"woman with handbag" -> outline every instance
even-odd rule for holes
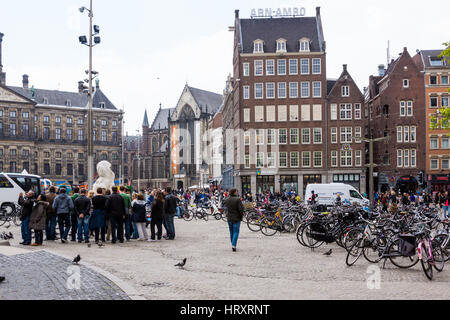
[[[32,244],[32,246],[41,246],[43,243],[43,230],[45,230],[46,222],[46,210],[49,204],[45,195],[40,195],[37,200],[37,202],[33,208],[31,213],[29,225],[29,229],[34,231],[35,235],[35,243]]]

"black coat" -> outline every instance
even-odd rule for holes
[[[119,217],[124,216],[125,216],[125,203],[123,197],[119,194],[112,194],[108,199],[106,202],[105,208],[107,216]]]
[[[24,199],[23,197],[19,197],[18,203],[22,206],[22,212],[20,218],[21,221],[26,220],[24,219],[31,216],[33,207],[35,202],[33,198],[28,198]]]
[[[225,200],[224,201],[224,205],[226,206],[227,210],[227,218],[228,222],[236,223],[237,222],[241,222],[243,219],[244,208],[242,202],[240,198],[236,196],[231,196]]]
[[[171,194],[170,194],[165,197],[164,208],[164,214],[167,215],[174,215],[176,214],[177,202],[176,197]]]
[[[151,209],[151,215],[152,219],[163,219],[164,213],[164,204],[162,201],[155,199],[152,204]]]
[[[76,215],[80,215],[82,214],[86,216],[86,215],[90,215],[91,204],[91,200],[87,197],[83,195],[82,195],[75,200],[74,205],[74,211]]]
[[[139,200],[135,200],[137,201],[133,201],[131,209],[132,211],[132,221],[138,223],[142,223],[146,222],[146,205],[145,201]]]

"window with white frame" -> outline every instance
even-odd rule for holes
[[[299,110],[298,105],[290,105],[290,121],[298,121],[299,119]]]
[[[447,137],[443,137],[442,139],[442,143],[441,148],[444,149],[449,149],[449,138]]]
[[[433,170],[438,170],[439,168],[439,159],[431,159],[430,162],[430,169]]]
[[[283,53],[286,52],[286,40],[282,39],[278,40],[277,41],[277,51],[275,52],[279,53]]]
[[[311,143],[310,134],[310,128],[302,128],[302,144],[309,144]]]
[[[342,127],[340,128],[341,134],[341,143],[352,143],[352,127]]]
[[[449,97],[447,96],[442,96],[441,99],[441,107],[446,107],[444,108],[449,107]]]
[[[410,150],[411,154],[411,167],[414,168],[417,166],[417,154],[416,149],[412,149]]]
[[[321,82],[319,81],[314,81],[313,84],[313,97],[318,98],[320,98],[322,95]]]
[[[432,137],[430,140],[430,149],[439,149],[439,142],[438,144],[439,139],[438,138]]]
[[[406,117],[406,102],[404,101],[400,101],[400,116],[404,117],[405,115]]]
[[[402,166],[403,168],[403,150],[397,150],[397,167],[401,168]]]
[[[405,126],[403,130],[404,134],[404,140],[403,138],[404,143],[409,143],[410,138],[409,133],[409,127],[407,126]]]
[[[276,111],[276,107],[274,106],[267,106],[267,122],[275,122],[276,120],[276,114],[275,116]]]
[[[263,42],[262,40],[258,40],[254,41],[254,53],[264,53]]]
[[[244,145],[246,146],[250,146],[250,131],[245,131],[244,134]]]
[[[337,144],[338,142],[338,128],[336,127],[332,127],[331,130],[331,143],[333,144]]]
[[[311,153],[309,152],[302,152],[302,166],[303,168],[307,168],[311,167]]]
[[[340,107],[340,119],[343,120],[352,120],[352,104],[341,104]]]
[[[409,88],[409,79],[403,79],[403,87],[405,88]]]
[[[276,168],[276,153],[274,152],[268,152],[267,155],[267,167],[270,168]]]
[[[397,141],[398,143],[402,143],[403,141],[403,127],[399,126],[401,127],[397,127]]]
[[[263,99],[264,97],[264,92],[263,83],[255,83],[255,99]]]
[[[275,75],[275,61],[272,59],[268,59],[270,60],[266,60],[266,75],[269,76]]]
[[[243,86],[243,98],[246,100],[250,99],[250,86]]]
[[[254,72],[255,76],[263,76],[264,72],[263,71],[263,60],[255,60],[254,63]]]
[[[280,75],[286,75],[286,60],[284,59],[279,59],[278,61],[277,59],[278,70],[277,74]]]
[[[341,151],[341,157],[340,155],[341,161],[341,167],[351,167],[352,165],[352,151]]]
[[[307,39],[304,39],[300,40],[300,51],[303,52],[308,52],[310,51],[309,40]]]
[[[286,91],[286,82],[279,82],[278,85],[278,97],[279,99],[283,99],[287,97],[286,94],[287,94]]]
[[[255,122],[264,122],[264,106],[255,106]]]
[[[290,144],[299,144],[299,129],[297,128],[291,128],[290,131]]]
[[[267,132],[267,136],[268,142],[267,140],[268,145],[275,145],[276,143],[276,130],[274,129],[268,129]]]
[[[290,155],[290,167],[294,168],[298,168],[299,166],[299,152],[291,152]]]
[[[356,120],[360,120],[361,118],[361,104],[357,103],[359,104],[355,104],[355,118]]]
[[[405,168],[409,167],[410,166],[409,161],[410,160],[409,155],[409,150],[405,150],[403,151],[404,155],[404,163],[403,163]]]
[[[244,110],[243,108],[244,116],[244,122],[246,123],[250,122],[250,110],[249,108],[245,108]]]
[[[342,97],[349,97],[350,95],[350,90],[349,86],[342,86],[341,89]]]
[[[332,151],[331,154],[331,167],[338,167],[338,152],[336,151]]]
[[[448,85],[449,83],[449,76],[447,75],[441,75],[441,85]]]
[[[359,138],[362,138],[362,128],[360,127],[355,127],[355,143],[360,143],[363,141]]]
[[[264,153],[262,152],[257,152],[256,155],[256,168],[263,168],[264,166]]]
[[[442,166],[441,164],[442,169],[447,169],[448,171],[449,167],[449,159],[442,159]]]
[[[302,121],[310,121],[311,119],[311,109],[310,105],[302,105],[301,110],[301,117]]]
[[[263,145],[265,144],[264,135],[264,129],[256,129],[255,132],[255,141],[256,145]]]
[[[250,64],[248,63],[243,63],[243,75],[245,76],[249,76],[250,74]]]
[[[287,144],[287,129],[279,129],[278,132],[279,139],[279,143],[280,145],[284,145]]]
[[[298,73],[298,59],[289,59],[289,74],[292,75],[297,75]]]
[[[279,167],[282,168],[286,168],[287,166],[287,152],[280,152],[279,155]]]
[[[322,121],[322,105],[313,105],[313,121]]]
[[[313,165],[314,167],[319,168],[323,166],[322,161],[323,161],[322,152],[318,151],[317,151],[313,153]]]
[[[266,95],[267,99],[274,99],[275,97],[275,83],[266,83]]]
[[[301,74],[304,75],[308,75],[310,72],[310,60],[308,59],[301,59]]]
[[[413,116],[413,103],[412,101],[408,101],[407,104],[407,115],[408,117]]]
[[[319,58],[313,58],[312,61],[313,66],[312,69],[312,73],[315,74],[321,74],[321,59]]]
[[[289,85],[289,97],[292,98],[298,98],[298,82],[290,82]]]
[[[246,168],[250,168],[250,156],[249,154],[245,154],[244,157],[245,164],[244,162],[245,169]]]
[[[322,144],[322,128],[313,128],[313,144]]]
[[[301,98],[309,98],[310,96],[310,82],[301,82]]]
[[[362,166],[362,151],[360,150],[356,150],[355,153],[355,166],[360,167]]]
[[[330,107],[330,119],[333,120],[338,120],[337,111],[337,104],[331,104]]]
[[[287,120],[287,106],[285,105],[281,105],[279,106],[278,107],[278,122],[286,122]]]

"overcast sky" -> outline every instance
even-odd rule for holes
[[[416,49],[441,49],[443,42],[450,41],[450,0],[435,0],[428,2],[412,0],[380,0],[374,1],[358,0],[306,0],[302,1],[280,0],[234,0],[220,1],[202,0],[180,1],[114,0],[94,0],[94,23],[101,27],[102,44],[94,48],[94,69],[100,73],[100,87],[118,108],[125,107],[125,129],[131,136],[141,127],[144,111],[148,110],[150,123],[155,116],[160,103],[166,108],[175,106],[186,83],[191,86],[219,93],[223,92],[227,75],[232,72],[233,35],[227,28],[234,24],[234,10],[239,8],[241,18],[249,18],[252,8],[306,7],[306,16],[315,16],[315,6],[321,6],[324,35],[327,42],[327,78],[336,78],[341,74],[343,64],[348,64],[349,71],[361,89],[367,85],[369,75],[377,73],[377,65],[387,63],[387,44],[390,39],[392,58],[396,58],[406,45],[411,55],[415,54]],[[23,73],[30,75],[30,84],[37,88],[76,91],[78,81],[86,78],[84,72],[88,66],[88,48],[79,44],[78,36],[88,33],[88,16],[79,12],[77,8],[90,5],[88,0],[0,0],[1,15],[0,32],[5,34],[3,45],[3,63],[8,85],[20,86]]]

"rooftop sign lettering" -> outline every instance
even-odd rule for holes
[[[274,18],[285,17],[305,16],[306,11],[304,7],[296,7],[294,8],[279,8],[275,9],[271,8],[266,8],[252,9],[251,12],[251,18],[255,18],[270,17]]]

